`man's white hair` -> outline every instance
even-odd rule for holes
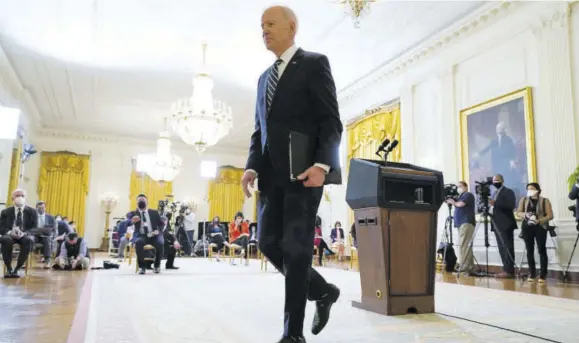
[[[296,30],[296,34],[299,26],[299,24],[297,16],[293,10],[287,6],[281,5],[277,5],[275,6],[271,6],[267,8],[264,12],[270,9],[277,8],[279,8],[282,12],[284,16],[288,21],[296,23],[295,24]]]
[[[16,189],[12,192],[12,196],[14,196],[14,194],[18,193],[22,193],[24,197],[25,195],[26,197],[26,191],[23,189]]]

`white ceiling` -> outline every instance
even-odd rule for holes
[[[191,79],[201,64],[201,42],[208,42],[208,66],[215,80],[214,96],[232,106],[234,113],[234,131],[219,144],[223,148],[247,145],[252,126],[256,82],[260,73],[272,63],[274,57],[263,47],[260,28],[261,11],[272,1],[257,0],[0,0],[0,41],[24,87],[29,90],[41,114],[41,127],[67,131],[152,139],[161,129],[173,101],[191,94]],[[362,22],[361,29],[355,29],[341,7],[334,0],[295,0],[287,2],[298,14],[300,25],[297,41],[302,48],[328,54],[339,90],[385,62],[395,58],[482,5],[483,1],[422,1],[382,1],[372,4],[372,11]]]

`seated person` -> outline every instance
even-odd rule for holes
[[[60,251],[60,255],[56,258],[56,262],[55,267],[64,270],[68,269],[73,270],[81,270],[88,269],[90,265],[90,259],[88,249],[86,242],[82,237],[78,237],[77,232],[72,232],[67,235],[65,240],[62,244]]]
[[[344,253],[345,243],[344,231],[341,227],[341,222],[337,221],[334,226],[334,227],[331,231],[332,248],[337,249],[338,251],[338,258],[341,260]]]
[[[116,229],[119,237],[118,252],[117,259],[124,259],[124,255],[131,236],[131,234],[127,232],[128,227],[132,225],[131,219],[127,213],[126,219],[119,224]]]
[[[249,225],[250,234],[249,243],[251,245],[255,245],[256,248],[258,246],[257,231],[257,223],[252,223],[250,224]]]
[[[151,245],[155,248],[154,273],[160,273],[160,264],[163,253],[164,244],[163,231],[163,224],[158,211],[152,209],[148,209],[148,201],[146,195],[140,193],[137,197],[138,208],[129,214],[131,217],[132,228],[127,231],[133,233],[133,240],[138,262],[139,274],[145,274],[148,263],[144,260],[148,253],[144,249],[145,245]]]
[[[357,241],[356,232],[355,223],[353,223],[351,227],[351,229],[350,233],[352,237],[354,247],[357,247]]]
[[[318,221],[319,216],[316,220],[315,235],[314,240],[314,244],[317,248],[318,258],[318,262],[319,266],[322,266],[322,259],[324,251],[328,251],[329,255],[333,255],[336,254],[332,251],[331,251],[329,247],[323,238],[323,235],[321,225],[321,219]]]
[[[220,253],[224,246],[230,246],[225,240],[224,235],[224,230],[220,222],[220,219],[217,215],[213,220],[209,227],[209,244],[215,244],[217,251],[216,258],[219,262]]]
[[[163,233],[164,241],[164,251],[167,259],[166,264],[166,269],[179,269],[179,267],[174,266],[174,261],[176,256],[176,252],[180,249],[180,244],[177,240],[174,233],[171,229],[171,225],[168,222],[168,218],[162,215],[161,219],[163,223],[164,227]]]
[[[73,232],[76,232],[76,225],[75,221],[70,221],[69,224],[69,226]]]
[[[34,236],[30,234],[30,231],[38,227],[38,216],[35,209],[25,205],[25,201],[26,191],[17,188],[12,194],[13,206],[8,207],[1,211],[0,216],[0,242],[2,257],[8,272],[3,276],[6,278],[19,278],[18,272],[25,264],[29,254],[34,245]],[[16,267],[12,269],[12,256],[14,243],[20,245],[20,251]]]
[[[65,240],[66,236],[70,233],[74,231],[72,229],[67,222],[67,218],[65,216],[64,218],[59,215],[57,215],[55,219],[56,221],[56,232],[55,243],[56,253],[55,257],[60,255],[60,251],[62,244]]]
[[[43,247],[43,261],[45,264],[45,268],[49,268],[51,264],[50,262],[52,253],[52,237],[54,234],[56,227],[56,225],[54,217],[46,212],[46,204],[42,201],[38,201],[36,207],[38,215],[38,227],[35,234],[34,238],[36,243],[42,243]]]
[[[230,245],[233,244],[241,246],[241,250],[240,255],[243,255],[246,260],[247,258],[247,248],[249,240],[249,227],[248,223],[244,221],[243,213],[238,212],[235,217],[234,221],[230,223],[229,228],[229,239]]]

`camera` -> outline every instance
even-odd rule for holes
[[[159,200],[158,203],[158,212],[162,215],[164,214],[167,203],[167,201],[165,200]]]
[[[492,184],[493,177],[487,177],[486,180],[480,181],[475,181],[475,193],[478,195],[477,210],[478,213],[487,213],[489,208],[489,200],[491,193],[490,187]]]
[[[457,187],[455,184],[445,184],[444,186],[444,190],[445,200],[451,199],[455,200],[457,199],[459,195]]]
[[[568,208],[568,210],[572,212],[574,218],[576,218],[577,209],[576,205],[570,205]]]

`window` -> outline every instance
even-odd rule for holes
[[[201,161],[200,168],[201,176],[205,178],[215,178],[217,169],[217,165],[216,161],[210,161],[204,160],[206,161]]]
[[[15,108],[9,108],[0,106],[0,139],[13,140],[17,138],[20,110]]]

